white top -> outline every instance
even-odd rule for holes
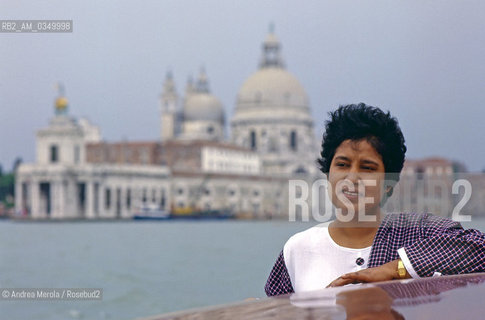
[[[346,273],[358,271],[367,268],[371,247],[356,249],[343,247],[334,242],[329,233],[328,227],[332,221],[320,224],[302,232],[293,235],[286,243],[283,250],[284,259],[294,291],[299,292],[323,289],[338,277]],[[357,262],[362,263],[360,266]]]

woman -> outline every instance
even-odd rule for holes
[[[405,213],[384,215],[380,208],[392,193],[404,163],[406,148],[397,120],[379,109],[362,104],[342,106],[330,115],[323,138],[321,156],[319,160],[321,171],[328,177],[330,198],[337,211],[337,220],[316,226],[293,236],[287,241],[272,270],[265,287],[267,296],[320,289],[329,286],[340,286],[352,283],[381,281],[395,279],[427,277],[434,275],[485,272],[485,235],[477,230],[464,230],[460,224],[451,220],[426,214],[413,214]]]

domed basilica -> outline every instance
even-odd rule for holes
[[[183,94],[178,93],[172,73],[167,73],[160,98],[160,141],[136,141],[104,142],[98,128],[84,119],[76,119],[68,114],[68,103],[62,90],[55,103],[55,114],[48,127],[38,130],[36,138],[37,144],[36,163],[20,165],[16,178],[16,211],[24,216],[36,219],[87,219],[108,218],[129,219],[143,211],[169,212],[174,215],[219,210],[228,211],[239,217],[260,218],[287,218],[289,211],[289,180],[295,178],[311,182],[320,176],[315,162],[320,146],[315,142],[313,122],[306,92],[297,79],[285,69],[281,53],[281,44],[271,30],[262,45],[262,54],[258,69],[243,83],[237,95],[233,118],[227,123],[223,105],[211,92],[206,72],[202,69],[195,80],[189,79]],[[226,127],[230,129],[230,135],[225,135]]]
[[[316,173],[315,159],[318,155],[319,146],[315,141],[313,121],[306,92],[294,75],[287,71],[281,55],[281,44],[271,29],[262,46],[262,53],[259,69],[244,82],[238,93],[233,117],[230,122],[231,135],[229,141],[236,145],[256,152],[261,157],[263,172],[267,174],[288,175],[294,174]],[[180,100],[176,90],[172,74],[168,72],[161,97],[161,141],[173,139],[197,139],[223,141],[225,121],[224,108],[218,99],[210,93],[207,76],[203,69],[195,83],[188,81],[184,98]]]

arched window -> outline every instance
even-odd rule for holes
[[[52,163],[55,163],[59,161],[58,150],[58,146],[56,145],[51,145],[50,148],[50,159]]]
[[[107,188],[105,188],[105,209],[110,210],[111,206],[111,189]]]
[[[297,132],[294,130],[292,130],[290,134],[290,146],[291,150],[296,151],[297,149]]]
[[[257,148],[256,132],[253,129],[250,133],[250,147],[252,150],[256,150]]]
[[[131,208],[131,189],[129,188],[127,188],[126,193],[126,206],[129,211]]]
[[[145,187],[142,192],[142,201],[144,205],[147,203],[147,190]]]

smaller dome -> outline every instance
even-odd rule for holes
[[[200,120],[205,121],[213,121],[224,122],[224,112],[223,107],[219,100],[214,96],[210,94],[206,93],[192,93],[187,99],[185,104],[183,113],[185,121],[196,121]]]

